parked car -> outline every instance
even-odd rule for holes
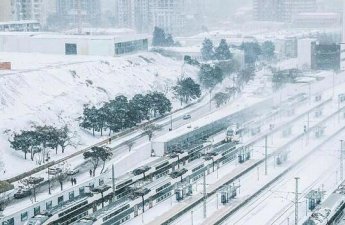
[[[24,198],[31,195],[31,190],[23,187],[24,186],[20,186],[18,190],[14,195],[15,200],[16,199],[19,199]]]
[[[72,176],[78,173],[79,173],[79,169],[71,169],[73,170],[68,170],[67,173],[67,175]]]
[[[44,179],[43,177],[29,177],[28,180],[29,183],[32,184],[37,184],[45,180]]]
[[[184,121],[185,120],[191,119],[191,115],[187,114],[186,113],[183,117]]]

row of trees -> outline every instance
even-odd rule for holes
[[[115,99],[105,103],[100,108],[85,106],[81,120],[80,126],[85,129],[92,130],[93,135],[95,135],[95,131],[100,132],[102,136],[104,130],[109,130],[109,135],[113,132],[117,132],[123,129],[132,127],[141,122],[147,120],[151,117],[155,117],[159,115],[163,115],[166,113],[171,111],[172,107],[170,100],[162,93],[158,92],[153,92],[145,95],[139,94],[135,95],[130,101],[123,95],[115,97]]]
[[[57,128],[52,126],[36,126],[31,130],[25,130],[18,133],[14,133],[13,139],[10,142],[12,148],[17,151],[22,151],[24,154],[24,158],[27,159],[27,154],[30,154],[30,159],[34,161],[34,155],[40,153],[41,155],[41,161],[48,157],[50,150],[55,150],[56,154],[58,153],[59,146],[63,154],[66,147],[71,144],[71,139],[69,130],[67,126],[61,128]]]
[[[214,46],[213,42],[209,39],[206,38],[202,44],[201,53],[203,60],[207,61],[210,60],[229,60],[233,57],[231,51],[230,53],[230,48],[228,44],[225,39],[222,39],[220,42],[218,47],[214,47]]]
[[[234,79],[234,83],[232,87],[230,87],[226,88],[224,92],[219,92],[214,95],[213,100],[215,103],[217,107],[219,107],[224,104],[226,103],[233,97],[237,94],[240,93],[246,83],[253,79],[255,75],[255,71],[254,67],[248,67],[246,68],[241,70],[237,73],[237,77]]]
[[[245,52],[245,59],[246,63],[251,64],[256,62],[260,56],[265,60],[269,60],[273,59],[275,52],[275,47],[273,41],[266,41],[261,44],[254,42],[243,42],[241,46],[237,47]],[[202,45],[201,52],[202,57],[204,61],[213,60],[229,60],[234,57],[230,51],[230,47],[224,38],[221,40],[218,47],[214,47],[213,42],[209,39],[205,39]]]

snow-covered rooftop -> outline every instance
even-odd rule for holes
[[[0,36],[17,36],[30,38],[47,39],[73,39],[78,40],[82,39],[93,40],[113,40],[116,42],[122,42],[141,39],[147,39],[149,35],[139,34],[126,34],[104,35],[90,35],[84,34],[86,35],[74,34],[68,34],[49,32],[0,32]]]

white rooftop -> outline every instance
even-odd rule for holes
[[[116,42],[130,41],[133,40],[144,39],[148,38],[148,36],[143,34],[132,34],[128,35],[124,34],[112,35],[88,35],[68,34],[49,32],[0,32],[0,36],[18,36],[30,38],[47,39],[77,39],[98,40],[113,40]]]
[[[22,24],[31,24],[36,23],[34,24],[39,24],[39,22],[35,20],[22,20],[18,21],[8,21],[0,22],[0,25],[7,25]]]

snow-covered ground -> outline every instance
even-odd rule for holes
[[[77,118],[81,116],[84,104],[96,105],[114,98],[116,96],[122,94],[130,98],[136,94],[157,91],[166,92],[174,85],[182,70],[194,79],[198,71],[195,67],[183,66],[182,62],[173,60],[154,53],[147,52],[119,58],[107,57],[65,56],[17,53],[0,53],[0,61],[11,61],[13,69],[9,71],[0,71],[0,161],[5,162],[6,173],[2,169],[0,179],[11,177],[36,166],[34,162],[23,159],[23,153],[11,150],[8,142],[11,132],[29,128],[34,124],[40,125],[44,124],[60,126],[67,124],[73,132],[78,132],[79,148],[95,143],[99,138],[94,138],[79,129]],[[174,101],[171,91],[168,95],[173,101],[173,106],[180,107],[179,103]],[[72,148],[67,150],[64,156],[76,150]],[[63,156],[56,156],[52,154],[54,160]]]

